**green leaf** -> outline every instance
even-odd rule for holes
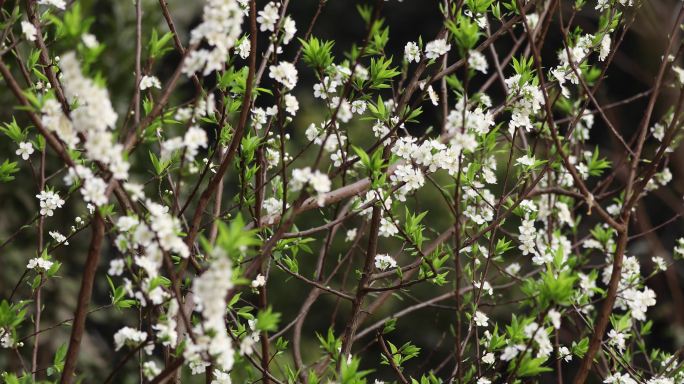
[[[541,373],[548,372],[552,371],[552,368],[542,366],[547,361],[547,357],[533,358],[527,353],[522,359],[519,364],[516,371],[517,375],[521,377],[528,377],[537,375]],[[509,365],[508,371],[511,372],[516,368],[515,359]]]
[[[392,58],[381,57],[376,59],[372,58],[369,72],[370,82],[370,89],[383,89],[390,88],[389,82],[395,77],[400,74],[396,67],[390,67],[392,64]]]
[[[333,63],[334,59],[331,52],[334,45],[334,41],[323,41],[313,36],[307,41],[300,39],[299,40],[302,45],[303,53],[302,58],[305,64],[314,69],[321,71],[327,68]]]
[[[163,35],[160,38],[157,31],[158,30],[152,29],[150,40],[148,44],[149,55],[152,59],[161,57],[167,52],[173,49],[169,44],[169,43],[173,37],[173,32],[168,32]]]
[[[259,330],[269,332],[277,330],[277,327],[280,320],[281,314],[279,313],[272,312],[272,308],[269,307],[264,310],[259,311],[256,323],[255,328]]]
[[[8,182],[13,180],[16,178],[12,175],[19,171],[18,167],[17,162],[10,162],[9,160],[5,160],[0,166],[0,182]]]
[[[4,127],[0,127],[0,131],[2,132],[12,140],[16,143],[24,142],[27,136],[25,132],[19,127],[16,121],[13,116],[12,122],[4,124]]]

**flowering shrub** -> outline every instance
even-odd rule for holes
[[[312,14],[294,14],[289,1],[203,0],[200,22],[186,30],[176,23],[177,13],[167,1],[135,0],[122,5],[135,19],[125,55],[132,57],[129,93],[108,82],[106,68],[113,55],[90,28],[102,15],[79,0],[0,1],[3,35],[0,64],[5,93],[14,99],[4,110],[1,173],[3,189],[22,182],[28,213],[2,237],[3,262],[20,262],[23,271],[3,281],[0,308],[1,378],[6,383],[57,382],[360,383],[463,383],[584,382],[671,384],[684,382],[684,370],[678,350],[653,340],[653,312],[666,310],[649,283],[666,275],[674,296],[678,295],[677,262],[684,257],[684,238],[657,253],[638,250],[641,237],[657,235],[681,216],[680,202],[672,215],[651,226],[644,199],[663,190],[674,177],[667,167],[682,138],[684,70],[679,67],[684,7],[671,4],[656,74],[644,92],[606,103],[606,80],[644,3],[638,0],[448,0],[423,3],[440,14],[436,33],[397,43],[404,48],[392,54],[386,13],[419,0],[354,2],[363,36],[345,48],[314,33],[331,0],[310,1]],[[641,120],[617,125],[610,111],[644,102]],[[94,333],[88,323],[99,316],[114,330]],[[610,138],[612,145],[598,145],[595,131]],[[106,356],[96,370],[89,359],[98,354]],[[67,319],[44,325],[46,314]],[[78,285],[70,292],[57,289],[70,281]],[[163,22],[161,27],[143,18],[144,14]]]

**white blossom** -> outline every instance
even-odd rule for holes
[[[64,0],[38,0],[38,4],[47,5],[52,6],[59,9],[64,10],[66,6],[66,1]]]
[[[451,45],[447,43],[446,39],[437,39],[426,44],[425,50],[425,54],[428,59],[436,59],[445,54],[451,49]]]
[[[486,59],[484,55],[478,51],[474,50],[471,50],[468,55],[468,66],[473,69],[484,74],[486,74],[488,70],[488,64]]]
[[[39,199],[40,207],[40,215],[45,216],[53,216],[54,210],[62,207],[65,202],[64,200],[60,198],[59,194],[55,192],[47,190],[44,190],[39,194],[35,196]]]
[[[377,254],[374,259],[376,268],[383,271],[392,268],[396,268],[397,266],[397,262],[390,256],[386,254]]]
[[[154,76],[149,76],[145,75],[141,78],[140,85],[140,90],[145,90],[150,88],[154,88],[161,89],[161,84],[158,78]]]
[[[53,263],[53,262],[44,258],[40,257],[36,258],[30,259],[26,267],[27,269],[34,270],[43,271],[47,271],[52,267]]]
[[[117,331],[114,336],[115,350],[117,351],[121,349],[124,345],[133,347],[138,345],[146,341],[147,337],[147,333],[138,330],[130,327],[124,327]]]
[[[258,12],[257,22],[259,23],[261,32],[268,31],[274,32],[276,23],[280,17],[279,12],[279,5],[271,0],[264,8],[264,9]]]
[[[19,156],[24,160],[28,160],[31,154],[35,151],[31,142],[21,142],[20,144],[19,142],[19,147],[16,151],[15,154]]]
[[[25,38],[29,41],[34,41],[36,40],[37,30],[34,25],[30,22],[26,21],[22,21],[21,26],[22,32]]]
[[[480,327],[487,327],[488,325],[488,321],[489,319],[487,315],[482,312],[478,311],[476,311],[473,317],[473,319],[476,325]]]
[[[275,80],[285,86],[289,90],[293,89],[296,85],[298,80],[298,73],[296,69],[292,63],[283,61],[276,65],[271,65],[269,68],[269,77]]]
[[[418,63],[420,60],[421,54],[419,46],[414,42],[408,42],[405,47],[404,50],[404,57],[406,61],[410,63],[414,62]]]

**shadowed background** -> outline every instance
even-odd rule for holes
[[[672,22],[676,1],[645,1],[597,97],[603,104],[618,101],[650,88],[661,58],[666,34]],[[107,48],[95,66],[105,77],[121,121],[133,92],[134,70],[135,15],[132,1],[105,1],[83,0],[84,14],[96,16],[91,31]],[[17,283],[29,259],[35,256],[35,226],[29,226],[38,210],[36,185],[27,166],[19,160],[23,169],[12,184],[0,184],[0,244],[16,233],[14,242],[0,249],[0,297],[7,298]],[[104,277],[108,263],[116,254],[110,242],[104,251],[91,307],[95,311],[89,315],[78,368],[85,370],[86,382],[101,382],[124,352],[114,353],[112,336],[122,325],[137,325],[136,310],[121,312],[111,308],[97,309],[110,303],[108,285]],[[408,363],[406,373],[414,375],[424,370],[423,364],[434,367],[452,351],[453,302],[447,301],[424,312],[420,311],[399,320],[391,341],[398,345],[410,340],[422,349],[421,357]],[[658,296],[658,304],[647,312],[656,325],[646,344],[673,351],[684,345],[684,301],[682,297],[682,267],[677,265],[647,282]],[[52,256],[63,263],[59,279],[51,281],[43,288],[44,311],[42,325],[49,327],[72,317],[89,236],[89,229],[71,238],[69,247],[57,250]],[[423,41],[430,41],[442,25],[437,3],[433,0],[391,0],[385,4],[383,11],[391,36],[386,52],[399,64],[405,43],[423,37]],[[313,30],[315,37],[335,41],[334,52],[338,63],[353,43],[360,44],[366,31],[354,6],[361,1],[329,0]],[[681,197],[684,190],[684,150],[673,153],[669,164],[674,180],[667,186],[652,193],[638,209],[633,232],[647,230],[684,210]],[[300,82],[295,91],[301,106],[299,114],[289,129],[292,138],[288,145],[293,154],[305,141],[304,129],[311,123],[319,123],[325,119],[324,104],[313,99],[314,73],[299,65]],[[324,333],[331,322],[331,314],[338,313],[336,325],[338,335],[350,309],[346,304],[324,295],[315,304],[306,320],[303,343],[304,359],[317,353],[318,345],[315,332]],[[684,234],[681,220],[677,220],[632,242],[627,255],[638,255],[643,271],[651,271],[651,256],[671,254],[675,239]],[[283,313],[281,326],[292,320],[311,288],[276,271],[269,283],[269,299],[275,310]],[[424,222],[436,232],[451,224],[436,189],[426,187],[418,200],[410,203],[413,208],[431,211]],[[170,0],[169,5],[183,42],[188,42],[188,32],[201,18],[201,1]],[[76,194],[46,222],[46,232],[52,230],[68,233],[76,215],[85,215],[85,206]],[[605,113],[628,138],[639,122],[646,100],[642,99]],[[390,300],[366,325],[406,306],[434,296],[434,286],[428,284],[412,288],[411,296]],[[599,117],[591,132],[590,144],[599,144],[602,153],[616,163],[623,154]],[[41,365],[48,365],[55,350],[68,341],[69,327],[57,326],[41,337]],[[303,34],[318,4],[318,0],[292,0],[289,13],[297,23],[299,37]],[[144,1],[143,36],[148,36],[153,27],[165,32],[167,28],[156,1]],[[15,115],[22,126],[28,125],[21,111],[12,111],[15,100],[3,84],[0,88],[0,121],[7,122]],[[355,351],[368,345],[362,366],[378,370],[380,378],[387,368],[379,365],[379,353],[371,337],[357,343]],[[439,111],[426,102],[421,124],[406,127],[412,132],[423,132],[429,128],[439,129],[441,118]],[[555,21],[543,52],[547,68],[557,63],[555,49],[561,46]],[[164,82],[174,70],[180,57],[172,52],[154,67],[154,73]],[[371,138],[372,122],[357,121],[349,125],[351,141]],[[574,21],[588,32],[593,32],[598,19],[591,3]],[[189,101],[195,93],[192,84],[186,80],[174,96],[176,102]],[[18,159],[8,139],[0,141],[0,161]],[[19,362],[4,349],[0,354],[0,369],[14,370]],[[128,364],[116,382],[137,382],[137,371],[134,364]],[[491,318],[506,322],[510,320],[510,308],[487,308]],[[320,214],[312,212],[297,221],[307,229],[321,223]],[[316,255],[300,257],[300,270],[305,275],[310,275]],[[338,236],[330,251],[333,257],[344,254],[348,245]],[[659,100],[655,115],[660,116],[676,95],[671,92]],[[498,82],[488,91],[496,104],[502,100],[501,86]],[[233,175],[227,175],[224,196],[232,197],[235,192]],[[504,38],[494,45],[502,55],[508,52],[512,39]],[[288,60],[300,44],[294,40],[281,56]],[[63,170],[47,183],[58,185],[63,192]],[[138,153],[131,162],[149,166],[144,153]],[[16,295],[26,299],[30,294],[28,286],[21,284]],[[57,162],[49,162],[47,174],[61,171]],[[258,106],[269,107],[274,101],[267,96],[257,102]],[[312,247],[316,250],[324,241],[319,235]],[[145,175],[144,167],[138,165],[133,172]],[[259,46],[264,47],[264,34],[260,34]],[[575,1],[561,1],[566,8]],[[258,8],[262,9],[266,2],[258,1]],[[350,229],[358,220],[345,226]]]

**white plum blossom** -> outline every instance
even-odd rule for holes
[[[145,90],[150,88],[154,88],[161,89],[161,84],[158,78],[154,76],[151,76],[145,75],[141,78],[140,85],[140,90]]]
[[[432,86],[428,86],[427,91],[428,89],[428,95],[431,101],[431,102],[434,106],[438,106],[439,101],[439,97],[437,93]]]
[[[607,334],[608,344],[616,348],[618,351],[623,352],[625,348],[625,344],[627,340],[629,335],[619,332],[618,333],[615,329],[611,329]]]
[[[446,39],[439,39],[428,42],[425,47],[425,54],[428,59],[436,59],[445,54],[451,49],[451,45],[447,43]]]
[[[264,9],[258,12],[257,22],[258,22],[260,27],[260,31],[271,31],[271,32],[275,31],[275,26],[280,17],[279,12],[279,6],[276,2],[270,1],[264,8]]]
[[[419,46],[414,42],[408,42],[405,47],[404,50],[404,57],[406,61],[410,63],[414,62],[418,63],[420,60],[421,54]]]
[[[26,267],[27,269],[34,270],[43,271],[47,271],[53,266],[53,262],[44,258],[41,257],[37,258],[30,259]]]
[[[189,55],[184,62],[183,73],[190,75],[202,70],[204,77],[215,71],[222,70],[228,59],[229,53],[239,38],[242,31],[243,13],[238,0],[206,0],[203,10],[203,21],[191,33],[190,45],[197,45],[205,39],[210,47],[191,51]]]
[[[396,268],[397,264],[396,260],[389,255],[385,254],[377,254],[374,259],[376,268],[383,271],[392,268]]]
[[[294,192],[302,190],[305,185],[309,185],[317,194],[318,204],[322,206],[325,193],[329,192],[331,188],[331,182],[327,175],[317,170],[313,171],[308,167],[301,169],[294,169],[292,172],[292,176],[290,183],[291,188]]]
[[[145,377],[149,380],[151,380],[161,373],[161,368],[157,366],[157,364],[153,361],[146,361],[143,365],[142,370]]]
[[[28,160],[31,154],[33,154],[35,151],[31,142],[21,142],[20,144],[19,142],[19,147],[16,151],[15,154],[19,156],[24,160]]]
[[[293,64],[289,62],[283,61],[277,65],[273,65],[269,67],[269,77],[273,79],[282,84],[285,88],[289,90],[293,89],[296,85],[298,80],[298,72]]]
[[[493,353],[489,352],[482,356],[482,362],[486,364],[491,365],[495,363],[495,357]]]
[[[652,262],[653,262],[655,271],[663,271],[667,270],[667,264],[664,259],[664,258],[659,256],[655,256],[651,258]]]
[[[393,182],[400,186],[397,197],[397,200],[404,201],[407,194],[411,192],[419,189],[424,185],[425,181],[422,171],[409,165],[399,165],[390,178]]]
[[[487,315],[480,311],[476,311],[474,315],[473,316],[473,320],[478,327],[487,327],[488,325],[488,321],[489,319]]]
[[[191,126],[186,132],[183,138],[183,143],[186,149],[185,155],[187,160],[191,160],[194,159],[198,152],[199,148],[207,148],[208,139],[205,130],[197,126]]]
[[[614,374],[607,376],[603,382],[603,383],[608,384],[638,384],[638,382],[631,377],[628,373],[620,374],[622,373],[614,373]]]
[[[519,263],[515,262],[506,267],[505,272],[509,274],[510,275],[514,275],[514,276],[518,274],[521,268]]]
[[[25,38],[29,41],[35,41],[36,39],[37,30],[34,25],[30,22],[26,21],[22,21],[21,26],[22,32]]]
[[[296,97],[292,95],[288,94],[287,93],[284,97],[285,104],[287,113],[288,113],[294,117],[299,109],[299,103]]]
[[[516,164],[521,165],[526,167],[530,167],[534,165],[535,164],[535,160],[534,156],[526,155],[520,157],[516,160]]]
[[[111,276],[119,276],[123,274],[125,265],[125,261],[122,259],[114,259],[110,261],[109,268],[107,274]]]
[[[57,243],[63,243],[63,245],[69,245],[68,240],[67,242],[67,237],[57,231],[50,231],[49,234]]]
[[[289,15],[284,18],[283,23],[283,44],[286,45],[291,41],[297,32],[296,23]]]
[[[486,59],[484,55],[478,51],[474,50],[471,50],[468,55],[468,66],[473,69],[486,75],[488,68],[488,64]]]
[[[202,315],[203,320],[202,327],[195,327],[198,335],[194,341],[190,341],[184,353],[185,359],[201,364],[196,367],[202,371],[202,352],[207,352],[213,356],[217,365],[221,370],[228,371],[233,367],[234,355],[233,343],[229,336],[224,319],[227,305],[225,299],[228,292],[233,286],[231,278],[232,274],[232,265],[227,255],[218,252],[214,257],[209,269],[193,281],[193,290],[195,294],[196,308]],[[211,336],[203,332],[211,332]]]
[[[79,106],[71,112],[71,116],[75,129],[82,133],[93,136],[104,133],[108,129],[114,128],[117,121],[118,116],[113,107],[110,100],[108,91],[98,85],[91,79],[85,77],[81,71],[80,65],[74,52],[68,52],[62,56],[60,63],[60,67],[62,71],[62,81],[64,85],[65,96],[72,102],[77,101]]]
[[[390,219],[382,217],[381,221],[378,234],[382,237],[391,237],[395,235],[399,232],[398,228],[394,222]]]
[[[219,370],[215,370],[213,371],[214,377],[211,382],[211,384],[232,384],[232,381],[230,376],[228,372],[226,372]]]
[[[360,100],[356,100],[351,103],[351,112],[361,115],[362,114],[366,111],[367,105],[366,101]]]
[[[251,49],[251,42],[249,39],[245,38],[243,39],[242,39],[240,43],[235,49],[237,53],[242,59],[246,59],[249,57]]]
[[[52,6],[59,9],[64,10],[66,6],[66,1],[64,0],[38,0],[38,4],[47,5]]]
[[[521,127],[528,131],[532,130],[533,126],[531,117],[539,112],[544,102],[543,94],[539,88],[529,83],[521,84],[521,76],[518,74],[506,79],[505,83],[510,93],[516,96],[515,100],[512,106],[512,113],[511,120],[508,128],[512,131],[519,127]]]
[[[98,177],[91,177],[93,178],[86,179],[81,189],[84,201],[94,204],[96,206],[101,206],[107,203],[108,199],[106,192],[107,190],[107,184],[102,178]]]
[[[607,57],[610,52],[611,46],[611,38],[609,34],[605,34],[602,39],[601,41],[600,48],[599,59],[600,61],[604,61]]]
[[[130,327],[124,327],[115,333],[114,337],[115,349],[116,351],[120,350],[123,346],[127,346],[134,347],[146,341],[147,337],[147,333],[138,330]]]
[[[88,33],[84,33],[81,38],[81,40],[86,47],[90,49],[92,49],[96,48],[99,44],[99,43],[95,35]]]
[[[39,194],[35,196],[39,199],[40,207],[40,215],[45,216],[53,216],[55,210],[62,207],[65,202],[64,200],[60,198],[59,194],[55,192],[47,190],[44,190]]]
[[[251,282],[251,286],[254,288],[256,288],[264,286],[266,284],[266,280],[264,276],[262,274],[258,274],[255,279]]]

